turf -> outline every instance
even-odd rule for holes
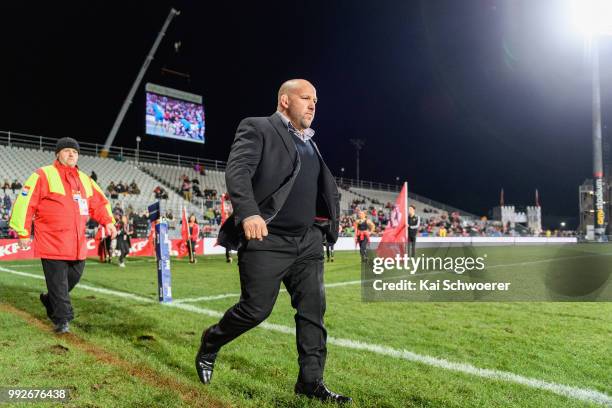
[[[298,367],[293,335],[258,327],[223,348],[210,386],[199,385],[192,362],[202,330],[219,319],[204,313],[222,313],[238,299],[239,283],[236,263],[226,264],[223,257],[201,257],[195,266],[178,259],[172,262],[172,287],[175,300],[227,294],[226,298],[185,303],[205,314],[157,304],[157,277],[153,258],[128,259],[126,269],[89,260],[81,284],[135,294],[152,301],[124,298],[76,287],[72,294],[76,317],[72,324],[73,340],[53,335],[37,295],[45,289],[44,280],[0,271],[0,321],[0,385],[70,387],[73,392],[72,406],[160,406],[314,407],[325,405],[292,395]],[[612,397],[612,302],[363,302],[359,283],[327,288],[326,326],[331,337],[388,347],[569,386],[592,389]],[[330,344],[326,369],[326,381],[332,389],[352,396],[359,407],[572,407],[597,406],[577,399],[501,380],[493,380],[394,357]],[[569,247],[520,247],[486,248],[491,265],[526,273],[549,270],[552,264],[584,256],[604,259],[612,250],[610,246],[581,245]],[[353,252],[338,252],[334,263],[326,263],[326,284],[360,280],[359,255]],[[294,319],[287,293],[281,293],[268,323],[294,328]],[[8,270],[43,276],[38,261],[0,263]],[[58,353],[57,344],[69,349]],[[100,353],[108,353],[112,358],[100,358]],[[132,371],[141,367],[148,375]]]

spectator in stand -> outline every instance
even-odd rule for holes
[[[217,198],[217,193],[216,189],[205,189],[204,191],[204,195],[207,200],[216,200]]]
[[[111,199],[118,199],[118,193],[114,181],[111,181],[107,188],[107,192],[109,193]]]
[[[203,197],[202,190],[201,192],[199,181],[197,178],[193,178],[192,181],[192,188],[193,192],[196,196],[197,197]]]
[[[5,178],[2,188],[4,193],[6,193],[6,190],[11,188],[11,186],[8,180],[6,179]]]
[[[12,206],[12,202],[11,199],[8,195],[5,194],[3,199],[3,203],[2,203],[4,208],[7,213],[11,213],[10,212]]]
[[[120,202],[118,202],[115,206],[112,212],[116,219],[118,219],[122,216],[124,215],[124,211],[122,207]]]
[[[165,215],[168,225],[168,229],[170,229],[172,230],[176,228],[176,222],[174,218],[174,216],[171,210],[168,210]]]
[[[192,200],[192,187],[191,182],[187,176],[184,176],[183,181],[181,187],[181,192],[185,200],[190,201]]]
[[[116,186],[116,189],[117,193],[121,194],[125,194],[127,193],[127,189],[124,183],[120,181]]]
[[[194,166],[194,171],[199,174],[201,172],[202,168],[202,166],[198,163],[197,162]]]
[[[214,211],[212,208],[208,208],[206,212],[205,213],[205,219],[209,221],[210,223],[214,223],[215,215]]]
[[[444,225],[442,225],[439,229],[438,233],[439,237],[446,237],[447,235],[447,231]]]
[[[20,190],[22,189],[22,185],[16,178],[11,185],[11,188],[13,192],[14,194],[16,190]]]
[[[164,188],[162,186],[158,185],[153,191],[156,199],[158,200],[163,199],[168,199],[168,195]]]
[[[129,185],[128,189],[128,193],[134,195],[138,195],[140,194],[140,190],[135,180],[134,179],[130,185]]]
[[[95,171],[92,170],[90,177],[93,181],[97,182],[97,173],[96,175]]]

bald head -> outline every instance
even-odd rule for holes
[[[301,131],[309,127],[314,119],[315,110],[315,106],[317,102],[316,90],[312,84],[308,81],[303,79],[293,79],[287,81],[282,84],[278,92],[277,110],[289,118],[292,124],[297,130]]]

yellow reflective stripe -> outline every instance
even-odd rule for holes
[[[48,166],[40,168],[45,174],[48,181],[49,189],[50,193],[55,193],[65,195],[65,190],[58,170],[52,165]]]
[[[13,207],[9,224],[9,227],[16,231],[21,236],[29,236],[28,230],[26,227],[26,217],[32,195],[39,177],[38,173],[34,173],[26,180],[23,191],[28,190],[28,192],[25,196],[20,192],[16,199]]]
[[[83,172],[79,170],[78,172],[80,180],[83,185],[85,189],[87,199],[93,195],[92,184],[93,180],[91,180],[89,176]]]
[[[91,180],[91,183],[94,189],[100,193],[104,198],[106,198],[102,190],[99,186],[95,181]],[[107,199],[107,205],[106,203],[105,207],[107,210],[109,216],[114,219],[110,202]]]

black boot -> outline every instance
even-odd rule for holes
[[[325,402],[332,402],[340,404],[352,403],[352,399],[348,397],[330,391],[323,382],[322,380],[317,380],[317,381],[310,383],[297,382],[295,386],[294,390],[297,395],[302,395]]]
[[[48,295],[49,294],[41,293],[39,297],[41,302],[45,308],[48,318],[52,320],[53,312],[53,311]]]
[[[202,336],[201,344],[195,359],[195,365],[198,376],[200,380],[203,384],[207,384],[211,382],[214,366],[218,351],[212,351],[206,350],[206,345],[205,338],[208,331],[207,329]]]

